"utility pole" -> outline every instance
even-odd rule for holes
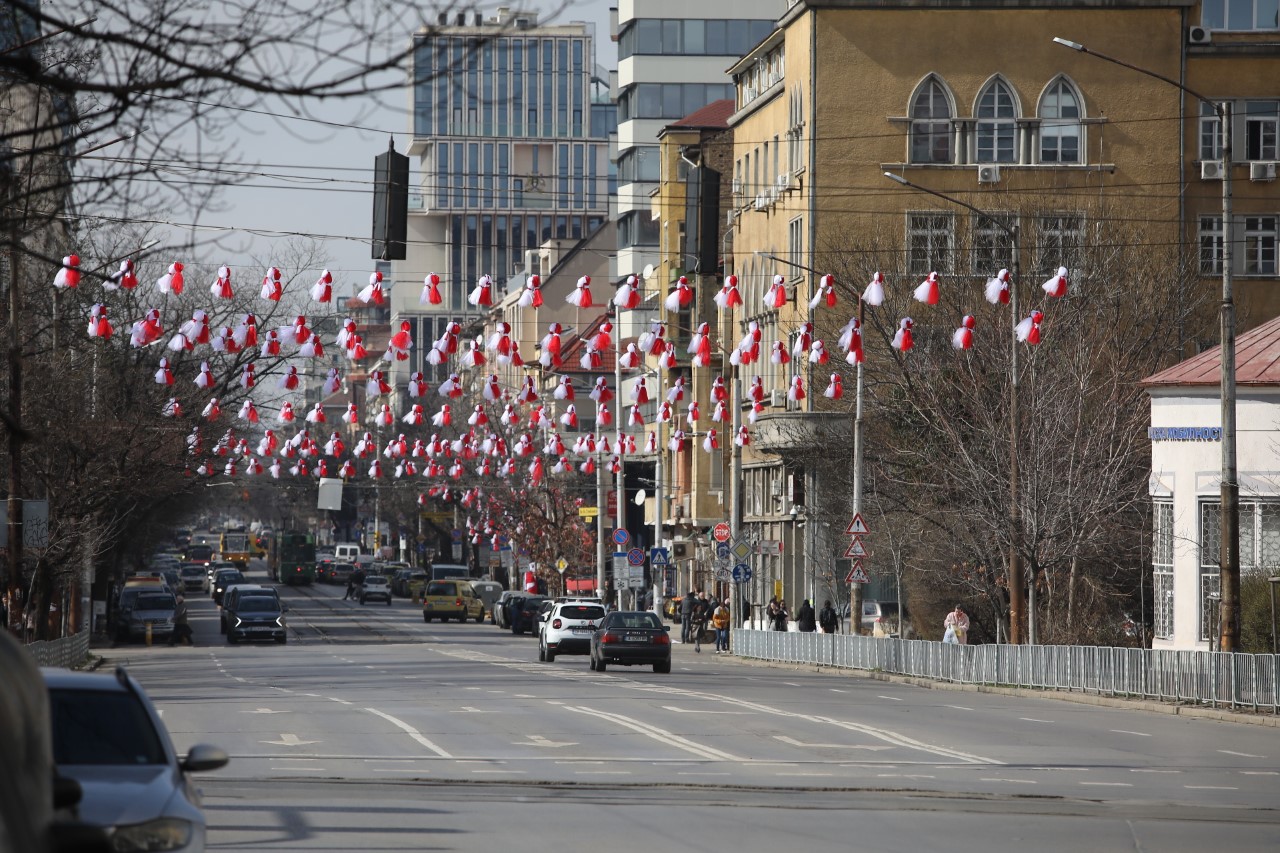
[[[22,609],[21,605],[23,552],[22,483],[22,446],[26,438],[22,425],[22,344],[20,330],[20,235],[17,221],[10,218],[9,237],[10,274],[8,299],[9,319],[9,404],[8,408],[9,456],[7,512],[8,554],[8,609],[10,626],[22,625]]]

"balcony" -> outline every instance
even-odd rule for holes
[[[851,455],[853,444],[853,413],[807,412],[772,412],[761,415],[752,431],[752,446],[766,452],[785,456],[791,453],[819,450],[838,455],[845,448]]]

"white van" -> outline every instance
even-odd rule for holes
[[[339,543],[334,546],[334,558],[336,562],[350,563],[354,563],[357,556],[361,553],[359,545],[355,543]]]

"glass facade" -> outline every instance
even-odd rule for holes
[[[627,87],[618,96],[618,121],[653,118],[678,119],[687,116],[713,101],[735,97],[735,88],[731,83],[719,84],[687,83],[643,83]]]
[[[774,20],[639,19],[628,23],[619,34],[619,59],[624,60],[635,55],[700,55],[742,57],[774,31]]]

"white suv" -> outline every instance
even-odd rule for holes
[[[539,661],[553,662],[557,654],[578,654],[585,655],[590,653],[591,639],[596,627],[607,614],[603,605],[597,602],[573,601],[556,603],[543,622],[539,636]]]

